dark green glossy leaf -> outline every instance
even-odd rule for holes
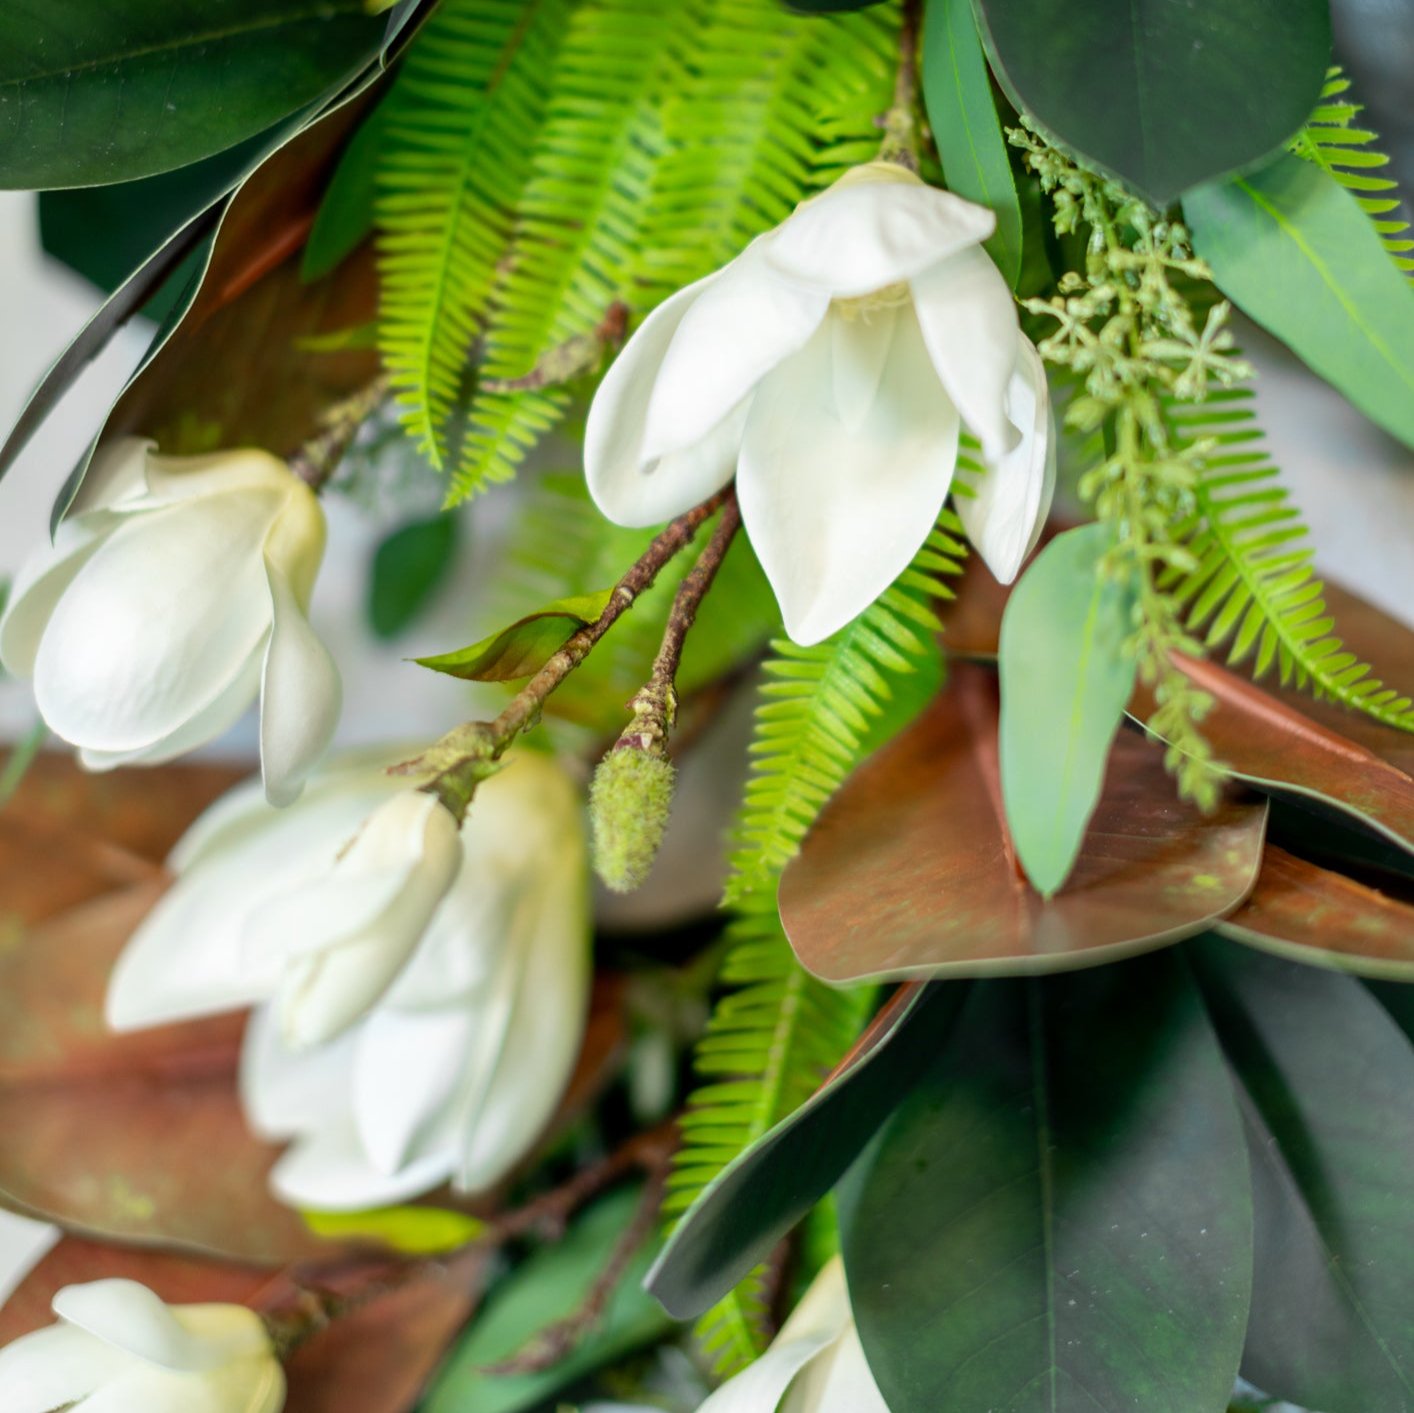
[[[1162,208],[1192,185],[1247,168],[1277,150],[1303,126],[1320,93],[1330,58],[1330,24],[1327,0],[1084,0],[974,0],[997,75],[1015,105],[1089,164],[1116,176]]]
[[[1101,561],[1114,542],[1109,526],[1096,522],[1058,535],[1030,565],[1010,596],[1002,621],[999,655],[1001,706],[999,737],[1001,783],[1010,835],[1031,883],[1046,897],[1053,896],[1071,873],[1101,792],[1112,742],[1122,722],[1135,679],[1135,662],[1123,647],[1130,630],[1133,596],[1101,571]]]
[[[1376,998],[1408,1038],[1414,1043],[1414,985],[1379,981],[1367,983],[1367,988]]]
[[[184,166],[241,142],[349,82],[378,50],[385,23],[366,14],[360,0],[206,0],[198,8],[175,0],[148,0],[144,5],[94,4],[89,0],[9,0],[0,13],[0,185],[12,188],[55,188],[121,182]]]
[[[646,1282],[668,1311],[681,1319],[695,1318],[715,1304],[766,1257],[802,1216],[829,1191],[906,1093],[914,1075],[944,1041],[966,991],[964,985],[912,984],[900,989],[825,1084],[808,1101],[722,1170],[682,1218]]]
[[[303,253],[301,271],[304,280],[315,280],[331,272],[367,238],[373,229],[375,194],[375,164],[387,132],[390,110],[386,99],[362,122],[345,149],[324,196]]]
[[[1255,1218],[1255,1278],[1243,1375],[1276,1396],[1329,1413],[1409,1413],[1414,1404],[1414,1047],[1366,989],[1350,978],[1268,957],[1215,939],[1188,946],[1217,1031],[1243,1088],[1252,1159]]]
[[[458,541],[458,520],[453,514],[440,514],[430,519],[409,523],[389,534],[375,550],[369,586],[368,615],[374,633],[383,638],[392,638],[405,629],[428,604],[454,563]]]
[[[1133,1409],[1222,1413],[1237,1371],[1249,1296],[1251,1213],[1242,1127],[1218,1046],[1180,957],[1167,953],[1115,966],[1036,981],[985,982],[975,987],[952,1038],[847,1177],[839,1192],[844,1250],[854,1312],[872,1371],[893,1413],[1119,1413]]]
[[[1183,205],[1197,254],[1211,266],[1215,282],[1242,311],[1289,345],[1313,369],[1394,436],[1414,447],[1414,287],[1390,260],[1375,227],[1355,199],[1322,166],[1285,154],[1245,178],[1207,185],[1186,194]]]
[[[640,1284],[652,1254],[651,1244],[635,1256],[617,1283],[601,1322],[561,1360],[542,1372],[506,1375],[487,1373],[487,1367],[512,1358],[550,1324],[576,1313],[634,1215],[641,1194],[626,1189],[606,1197],[578,1220],[562,1240],[537,1252],[507,1280],[450,1355],[422,1407],[424,1413],[521,1413],[549,1401],[556,1392],[589,1372],[669,1333],[671,1322]]]
[[[491,681],[512,681],[532,675],[555,653],[576,630],[598,619],[612,596],[612,588],[597,592],[557,599],[494,634],[457,652],[416,659],[420,665],[466,680]]]
[[[925,16],[922,55],[922,86],[927,113],[949,190],[996,212],[997,228],[985,246],[1014,290],[1020,282],[1022,256],[1022,215],[1006,142],[997,113],[971,0],[928,0]]]

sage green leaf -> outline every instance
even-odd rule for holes
[[[563,1239],[538,1251],[508,1277],[450,1354],[421,1409],[423,1413],[519,1413],[539,1407],[575,1380],[668,1334],[673,1324],[640,1284],[654,1252],[650,1243],[632,1259],[616,1285],[600,1320],[567,1356],[541,1372],[501,1375],[487,1372],[488,1367],[511,1359],[547,1327],[576,1313],[610,1259],[618,1240],[635,1215],[640,1193],[628,1188],[604,1198],[577,1220]]]
[[[580,628],[598,620],[614,592],[607,590],[557,599],[494,634],[457,652],[415,659],[420,665],[466,680],[491,681],[513,681],[533,674]]]
[[[1085,0],[974,0],[995,73],[1014,105],[1089,164],[1120,179],[1162,209],[1190,186],[1247,168],[1279,149],[1303,127],[1321,92],[1332,47],[1328,0]]]
[[[1048,898],[1058,891],[1071,871],[1102,789],[1109,752],[1133,689],[1136,664],[1123,650],[1132,611],[1132,595],[1100,572],[1102,559],[1114,541],[1109,526],[1096,522],[1058,535],[1033,561],[1010,596],[1002,620],[999,654],[1001,701],[999,740],[1001,781],[1008,828],[1021,863],[1034,886]]]
[[[1226,1408],[1241,1354],[1250,1288],[1251,1212],[1242,1125],[1216,1039],[1179,954],[1165,952],[1117,965],[1034,980],[977,983],[954,1033],[842,1184],[839,1197],[844,1254],[856,1321],[869,1364],[892,1413],[1114,1413],[1134,1409],[1217,1413]]]
[[[684,1214],[647,1279],[647,1288],[679,1319],[697,1318],[730,1292],[834,1185],[907,1092],[915,1074],[942,1043],[967,991],[965,984],[912,984],[900,989],[848,1057],[813,1096],[723,1168]]]
[[[1324,168],[1287,153],[1246,177],[1205,186],[1185,195],[1183,206],[1197,254],[1210,265],[1217,286],[1249,316],[1291,347],[1307,364],[1389,432],[1414,447],[1414,287],[1391,262],[1376,229],[1353,197]]]
[[[458,519],[452,514],[440,514],[426,520],[412,522],[392,532],[379,544],[374,555],[369,583],[368,618],[375,635],[390,639],[404,630],[427,605],[453,566],[458,543]]]
[[[1359,982],[1329,971],[1294,964],[1211,939],[1186,944],[1229,1062],[1242,1086],[1251,1154],[1255,1217],[1253,1302],[1242,1373],[1269,1393],[1327,1413],[1410,1413],[1414,1404],[1414,1048],[1394,1020]]]
[[[1013,289],[1019,284],[1022,256],[1022,215],[1005,139],[997,113],[971,0],[928,0],[924,23],[922,58],[922,83],[926,112],[943,167],[946,186],[952,191],[995,212],[998,226],[985,246]]]
[[[184,166],[246,139],[352,79],[379,50],[385,23],[365,13],[361,0],[206,0],[198,7],[176,0],[149,0],[144,4],[96,4],[89,0],[9,0],[0,12],[0,187],[54,188],[124,181]]]

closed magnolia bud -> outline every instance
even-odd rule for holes
[[[664,756],[631,746],[611,750],[601,761],[592,781],[590,798],[594,869],[607,888],[620,893],[632,892],[643,884],[661,847],[670,816],[676,769]]]
[[[0,626],[0,661],[14,675],[33,678],[37,705],[49,729],[76,747],[83,765],[94,770],[167,761],[223,734],[259,695],[262,775],[271,802],[288,803],[332,736],[342,697],[337,669],[305,617],[325,541],[324,515],[312,491],[278,459],[259,450],[235,450],[188,458],[157,456],[147,442],[126,438],[101,453],[54,542],[35,554],[18,577]]]
[[[52,1302],[60,1323],[22,1337],[0,1351],[0,1407],[7,1413],[49,1413],[66,1407],[103,1409],[105,1413],[155,1413],[159,1410],[199,1410],[203,1413],[278,1413],[285,1403],[285,1378],[262,1320],[246,1307],[224,1304],[169,1306],[145,1286],[129,1280],[110,1279],[60,1289]]]

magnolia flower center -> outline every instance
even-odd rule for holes
[[[912,292],[907,282],[897,281],[865,295],[847,298],[832,299],[832,307],[847,321],[868,321],[872,315],[885,310],[892,310],[912,302]]]

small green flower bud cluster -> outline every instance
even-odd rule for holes
[[[661,754],[635,747],[617,747],[604,756],[593,778],[589,797],[595,871],[608,888],[621,893],[632,892],[643,884],[660,849],[668,823],[675,780],[675,766]]]

